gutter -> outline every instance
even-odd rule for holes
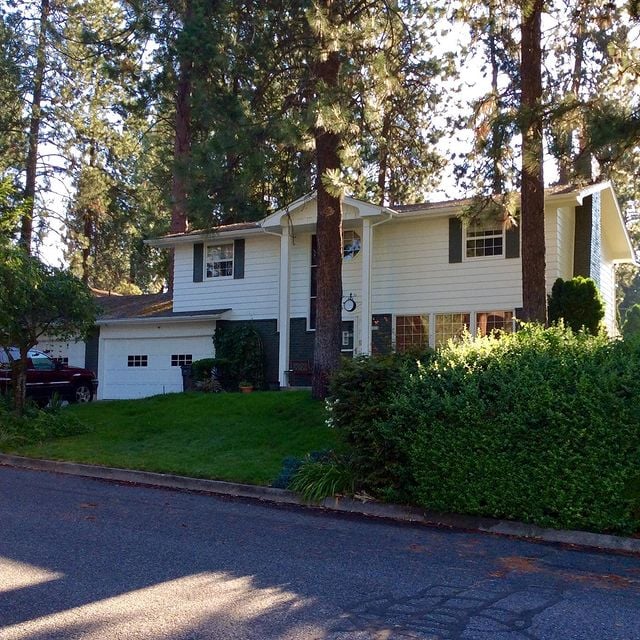
[[[205,314],[182,316],[135,317],[131,318],[97,319],[95,325],[102,326],[132,324],[151,324],[179,323],[199,321],[208,321],[221,319],[223,315],[232,309],[227,309],[219,314]]]

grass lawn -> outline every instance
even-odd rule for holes
[[[286,456],[302,456],[313,450],[332,448],[336,442],[336,434],[324,425],[324,408],[322,402],[314,401],[306,391],[207,394],[193,393],[158,396],[146,399],[125,401],[107,401],[67,407],[63,411],[71,411],[83,422],[93,428],[89,433],[52,440],[11,450],[15,454],[48,459],[63,460],[256,484],[269,484],[277,477]]]

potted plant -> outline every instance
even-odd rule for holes
[[[239,384],[239,388],[242,393],[251,393],[253,390],[253,383],[249,381],[240,381]]]

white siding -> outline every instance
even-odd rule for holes
[[[81,341],[63,341],[43,336],[38,341],[36,348],[46,353],[54,358],[68,358],[68,366],[85,368],[85,342]]]
[[[226,278],[211,278],[197,283],[193,283],[193,245],[176,246],[175,259],[174,304],[173,308],[175,312],[195,311],[230,307],[232,311],[225,315],[225,319],[233,320],[248,319],[272,319],[277,317],[278,310],[279,258],[279,239],[271,235],[264,235],[247,237],[245,244],[245,260],[244,279]]]
[[[215,330],[215,321],[166,324],[117,324],[101,327],[99,350],[100,355],[98,399],[123,399],[140,398],[165,393],[178,392],[182,391],[182,379],[180,366],[171,366],[171,355],[190,354],[194,360],[213,356],[214,351],[212,337]],[[146,355],[148,359],[148,367],[129,367],[127,355]]]
[[[605,306],[605,312],[604,323],[607,331],[611,336],[615,336],[619,334],[616,318],[616,295],[615,268],[614,264],[610,258],[610,252],[606,238],[603,237],[601,245],[600,290]]]
[[[448,217],[434,219],[393,222],[374,228],[372,271],[372,314],[391,313],[415,314],[429,312],[441,312],[501,310],[509,310],[522,306],[521,286],[521,262],[520,258],[508,259],[501,257],[471,260],[452,264],[448,262],[449,230]]]
[[[575,209],[572,207],[563,207],[558,209],[557,235],[559,260],[558,261],[558,276],[565,280],[573,278],[574,250],[575,222]]]
[[[311,236],[311,233],[296,235],[295,242],[290,249],[290,278],[289,301],[289,313],[292,318],[308,317],[310,289]]]

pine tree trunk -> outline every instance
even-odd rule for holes
[[[43,85],[46,63],[46,44],[47,24],[50,11],[50,5],[49,0],[41,0],[39,32],[36,54],[36,65],[34,75],[32,103],[31,107],[25,181],[24,196],[26,203],[26,209],[21,220],[21,227],[19,245],[23,247],[27,254],[31,254],[31,248],[33,232],[33,221],[35,205],[39,135],[41,122],[41,108]]]
[[[188,213],[187,208],[188,186],[187,172],[191,151],[191,105],[193,56],[190,50],[181,50],[179,57],[179,68],[176,92],[175,115],[174,157],[172,179],[172,211],[170,233],[174,234],[187,232],[188,227]],[[171,293],[173,291],[174,271],[174,253],[172,249],[169,261],[168,288]],[[183,30],[192,21],[192,8],[191,1],[187,0],[184,10],[183,23]]]
[[[315,343],[312,385],[312,394],[314,398],[320,399],[327,396],[330,376],[340,366],[340,351],[342,284],[342,198],[328,192],[323,182],[323,178],[329,170],[340,169],[341,165],[339,154],[341,143],[340,135],[327,130],[323,127],[317,127],[314,132],[316,148],[317,176],[317,245],[318,251]],[[338,52],[331,52],[316,64],[317,80],[330,92],[337,87],[340,68],[340,60]]]
[[[524,321],[533,321],[546,324],[547,310],[545,275],[544,196],[542,118],[541,102],[542,96],[541,16],[543,7],[543,0],[523,1],[521,32],[521,68],[522,168],[521,205],[523,316]]]

